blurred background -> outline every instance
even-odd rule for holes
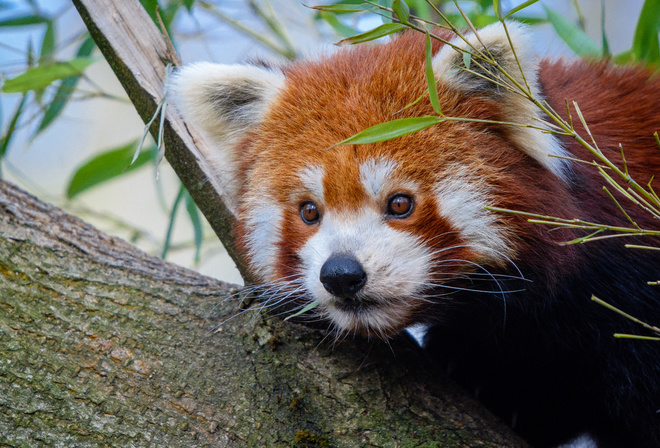
[[[157,180],[151,137],[146,141],[138,162],[126,170],[145,127],[107,64],[89,39],[79,15],[69,0],[0,0],[0,165],[2,178],[108,232],[131,242],[150,253],[222,280],[242,284],[240,275],[211,230],[185,195],[179,196],[180,183],[165,160],[161,163]],[[383,18],[369,13],[335,15],[307,8],[299,0],[142,0],[143,5],[155,17],[156,5],[184,62],[204,60],[225,63],[242,62],[256,57],[273,60],[313,57],[334,50],[334,43],[351,34],[381,25]],[[574,58],[587,55],[611,55],[618,63],[640,58],[631,50],[641,11],[658,13],[658,0],[546,0],[533,3],[512,17],[532,24],[538,56]],[[496,20],[491,1],[458,2],[478,27]],[[456,8],[452,2],[433,1],[444,11],[456,17]],[[500,6],[505,13],[526,2],[502,0]],[[424,13],[424,1],[407,0],[414,12]],[[657,37],[657,16],[650,19]],[[309,1],[310,5],[341,3]]]

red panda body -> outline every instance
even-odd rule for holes
[[[330,321],[333,330],[387,338],[418,322],[429,326],[425,346],[458,382],[471,389],[494,411],[536,445],[551,446],[586,431],[603,447],[660,447],[660,360],[655,343],[613,339],[614,332],[638,332],[630,322],[590,301],[593,294],[652,324],[660,321],[659,293],[645,283],[660,278],[660,267],[653,253],[625,250],[621,238],[565,247],[556,243],[582,235],[578,230],[555,231],[528,223],[523,216],[490,212],[485,206],[626,226],[630,223],[602,190],[603,180],[593,167],[550,155],[592,160],[593,156],[572,139],[494,122],[531,123],[531,117],[543,117],[531,102],[472,73],[456,70],[464,58],[448,45],[434,47],[433,66],[443,115],[483,121],[448,121],[408,136],[369,145],[333,145],[371,126],[399,118],[435,115],[427,98],[407,107],[425,93],[424,36],[406,33],[386,44],[345,49],[317,61],[296,63],[284,68],[198,64],[182,69],[174,84],[180,110],[189,123],[201,125],[217,151],[206,155],[218,173],[216,181],[237,218],[236,238],[255,275],[276,295],[276,305],[295,297],[302,306],[316,300],[314,312]],[[565,99],[577,102],[598,145],[611,160],[620,161],[619,144],[624,147],[629,172],[642,184],[660,170],[660,152],[652,133],[660,130],[660,79],[643,70],[599,64],[535,61],[527,54],[524,29],[511,24],[514,45],[526,78],[516,77],[565,117]],[[520,73],[499,27],[488,27],[479,36],[503,67]],[[654,228],[650,215],[633,209],[629,212],[641,227]],[[588,138],[574,115],[577,131]]]

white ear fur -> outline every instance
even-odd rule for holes
[[[170,89],[176,107],[188,125],[200,129],[211,145],[201,151],[209,162],[227,205],[235,215],[237,211],[238,194],[242,181],[239,175],[238,168],[240,157],[238,145],[249,129],[261,122],[271,104],[284,84],[284,76],[282,72],[251,65],[224,65],[205,62],[199,62],[181,67],[172,78]]]
[[[472,57],[469,69],[496,81],[494,82],[465,70],[463,52],[446,44],[433,58],[432,65],[436,79],[441,79],[452,88],[474,94],[481,95],[494,99],[502,104],[506,115],[505,120],[516,123],[539,125],[532,117],[542,117],[541,111],[528,99],[497,84],[513,84],[491,66]],[[502,68],[524,87],[526,81],[534,98],[541,99],[538,81],[538,67],[532,54],[531,39],[526,26],[516,22],[507,22],[506,26],[511,40],[511,45],[502,23],[498,22],[477,31],[479,38],[472,33],[464,35],[470,46],[458,36],[450,42],[458,48],[468,49],[474,54],[474,47],[482,52],[485,46]],[[508,128],[509,136],[519,149],[542,164],[546,168],[562,179],[567,179],[569,170],[566,161],[549,155],[570,156],[553,135],[530,128],[512,126]]]

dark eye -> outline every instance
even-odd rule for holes
[[[389,198],[387,206],[387,214],[394,217],[399,218],[404,218],[410,215],[412,211],[413,207],[413,199],[409,196],[405,194],[395,194]]]
[[[316,204],[312,202],[303,202],[300,207],[300,212],[302,220],[307,224],[312,224],[317,223],[320,218],[320,213]]]

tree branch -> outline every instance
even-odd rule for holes
[[[323,333],[306,327],[240,311],[237,300],[221,301],[231,286],[149,256],[121,240],[102,234],[83,222],[11,186],[0,181],[0,446],[133,447],[355,447],[434,446],[523,446],[521,442],[429,365],[415,345],[406,340],[394,341],[390,347],[361,340],[347,340],[336,345],[322,342]],[[216,332],[212,328],[226,320]]]
[[[165,69],[168,63],[176,65],[178,58],[142,6],[137,0],[73,0],[90,33],[126,91],[142,120],[146,123],[152,118],[165,92]],[[172,108],[167,108],[164,138],[167,159],[224,245],[246,281],[250,281],[250,276],[242,259],[235,249],[231,232],[235,219],[223,201],[221,188],[215,184],[210,168],[198,149],[206,144],[199,133],[192,127],[184,123]],[[149,132],[157,139],[159,120],[155,120]]]

